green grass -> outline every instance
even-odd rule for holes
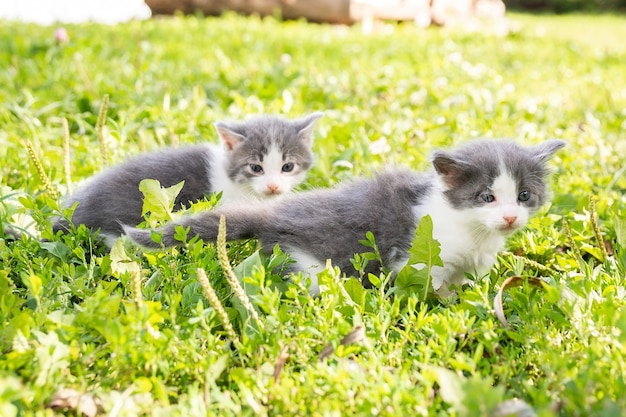
[[[626,320],[624,276],[626,272],[626,157],[626,48],[623,17],[512,17],[520,26],[507,38],[440,29],[421,31],[410,25],[389,26],[369,36],[359,29],[230,16],[220,19],[174,18],[107,26],[91,24],[69,25],[70,43],[58,46],[53,39],[54,28],[3,21],[0,34],[0,222],[20,225],[50,242],[26,237],[12,244],[0,240],[0,415],[54,415],[48,404],[59,390],[67,387],[99,399],[104,415],[373,415],[486,416],[501,402],[519,397],[541,416],[619,416],[626,407]],[[382,282],[373,290],[363,290],[355,280],[339,280],[336,271],[328,270],[321,280],[326,287],[319,298],[310,298],[302,285],[285,285],[274,265],[279,265],[283,255],[260,260],[254,256],[255,241],[228,244],[230,263],[261,264],[264,268],[247,268],[245,288],[260,318],[257,322],[232,292],[217,259],[216,247],[196,244],[163,253],[143,254],[126,245],[107,253],[81,228],[67,236],[52,236],[51,221],[59,212],[58,197],[103,166],[96,125],[104,95],[110,96],[103,133],[110,162],[165,145],[217,139],[211,123],[222,118],[236,119],[263,112],[294,116],[315,110],[327,111],[316,132],[317,163],[303,188],[326,187],[353,176],[368,175],[386,164],[404,164],[419,170],[427,168],[429,152],[477,136],[512,137],[527,144],[558,136],[570,144],[554,159],[553,202],[508,242],[510,246],[490,275],[446,301],[421,301],[416,293],[390,297]],[[529,285],[504,291],[504,311],[512,328],[506,330],[496,319],[492,301],[505,278],[515,275],[544,277],[548,284],[541,290]],[[236,334],[230,335],[198,283],[197,268],[204,268]],[[63,160],[63,117],[69,121],[72,184],[67,183]],[[26,149],[29,140],[52,185],[47,189]],[[329,343],[336,351],[320,361],[319,355]],[[607,244],[606,258],[596,237],[597,229]],[[339,343],[352,332],[354,343]]]

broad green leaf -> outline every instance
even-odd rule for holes
[[[465,396],[465,392],[463,388],[463,381],[460,376],[459,376],[451,370],[436,366],[428,366],[427,371],[439,386],[439,393],[444,401],[452,405],[455,409],[461,411],[465,409],[463,403]]]
[[[42,242],[41,247],[51,254],[55,256],[64,262],[67,262],[71,253],[71,251],[68,246],[61,242],[55,241],[57,242]]]
[[[124,239],[118,239],[114,244],[111,250],[110,254],[111,264],[111,268],[114,274],[120,275],[125,273],[129,273],[136,270],[140,269],[140,265],[136,262],[128,255],[124,246]]]
[[[170,187],[161,187],[159,181],[151,179],[145,179],[140,182],[139,187],[140,191],[144,194],[144,200],[142,212],[144,216],[150,212],[153,220],[171,220],[174,206],[176,198],[184,186],[184,181]]]
[[[417,294],[420,300],[426,300],[429,295],[432,291],[432,282],[431,271],[434,266],[443,266],[440,256],[440,244],[432,237],[433,227],[432,218],[427,215],[422,217],[416,229],[414,238],[409,253],[409,259],[406,266],[399,272],[395,282],[397,294],[405,296],[412,294]]]
[[[34,332],[38,342],[36,349],[36,367],[38,371],[36,381],[38,387],[48,383],[53,383],[62,371],[66,370],[69,364],[70,349],[69,346],[60,341],[57,333],[53,331],[46,333],[39,331]]]
[[[365,303],[365,298],[367,290],[365,290],[361,282],[357,278],[352,277],[344,282],[344,286],[346,291],[354,302],[360,306],[363,307]]]
[[[258,294],[264,278],[264,273],[262,261],[259,251],[257,251],[245,259],[233,269],[234,273],[245,293],[249,297],[253,297]],[[247,322],[250,316],[250,312],[248,311],[237,297],[231,297],[230,303],[232,303],[233,307],[240,315],[242,322]]]
[[[210,365],[206,374],[206,383],[214,383],[229,366],[229,355],[220,355],[215,362]]]
[[[32,274],[25,275],[23,278],[24,283],[33,297],[38,298],[41,294],[43,284],[42,279],[35,274],[31,273]]]
[[[258,250],[249,256],[236,266],[233,270],[236,276],[243,282],[243,278],[251,276],[255,268],[259,268],[260,269],[263,265],[260,255],[260,251]]]
[[[0,376],[0,415],[6,417],[16,417],[23,414],[18,412],[18,408],[10,401],[19,398],[27,391],[25,390],[21,379],[13,376],[4,376]]]
[[[2,337],[8,342],[12,342],[14,350],[16,348],[15,344],[20,342],[20,340],[26,341],[27,338],[31,336],[31,331],[35,324],[33,315],[30,314],[30,310],[22,310],[24,311],[17,312],[3,328],[2,333]],[[26,342],[24,348],[25,350],[28,346],[28,343]],[[18,337],[18,339],[14,338]]]

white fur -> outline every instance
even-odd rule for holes
[[[305,173],[300,171],[299,173],[295,167],[293,172],[283,172],[282,169],[284,164],[288,162],[283,160],[283,152],[274,145],[264,157],[262,164],[264,174],[255,178],[252,178],[251,183],[252,188],[257,195],[265,197],[271,197],[285,193],[289,191],[304,179]]]
[[[317,274],[325,269],[325,264],[310,254],[300,249],[292,249],[288,248],[286,251],[296,263],[296,269],[302,272],[304,278],[310,277],[311,281],[311,284],[309,288],[309,293],[314,296],[319,295],[320,292]]]
[[[515,181],[502,166],[501,169],[502,174],[495,179],[492,187],[492,191],[496,198],[494,202],[485,206],[486,224],[490,229],[498,229],[507,234],[525,225],[528,221],[530,214],[526,208],[518,204],[518,199],[519,191]],[[516,219],[510,226],[505,218],[514,218]]]
[[[495,201],[480,207],[461,209],[455,209],[444,199],[442,183],[423,204],[415,207],[414,211],[417,217],[429,214],[433,221],[433,236],[441,245],[441,257],[444,267],[435,266],[432,271],[432,286],[441,296],[449,295],[449,285],[462,285],[466,280],[466,273],[482,276],[487,274],[496,261],[497,253],[504,248],[506,236],[526,224],[529,216],[528,210],[517,203],[518,193],[515,182],[510,175],[505,172],[494,181],[492,191],[495,197]],[[504,217],[516,216],[517,218],[510,226]]]
[[[209,144],[210,152],[213,157],[210,163],[211,168],[209,181],[213,190],[222,192],[221,204],[233,204],[244,203],[257,200],[260,198],[248,184],[241,184],[233,182],[228,176],[225,165],[227,159],[226,150],[221,146],[213,144]]]
[[[271,148],[262,163],[264,174],[252,178],[247,183],[238,183],[231,180],[226,171],[227,151],[223,147],[216,145],[210,145],[214,161],[211,165],[210,182],[214,190],[222,192],[221,204],[242,204],[279,196],[289,192],[295,186],[304,180],[306,172],[300,170],[292,172],[283,172],[282,168],[285,163],[282,158],[282,152],[275,147]]]

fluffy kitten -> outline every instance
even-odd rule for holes
[[[174,238],[175,226],[190,227],[189,236],[199,235],[204,240],[216,240],[220,215],[225,215],[228,239],[258,237],[267,253],[277,244],[296,261],[294,270],[310,271],[313,282],[312,293],[317,293],[316,272],[322,269],[328,258],[348,275],[355,272],[350,261],[355,254],[368,250],[359,243],[369,230],[374,234],[384,265],[397,272],[406,264],[411,243],[419,219],[428,213],[433,219],[433,235],[441,244],[441,257],[444,265],[433,270],[433,287],[442,295],[446,295],[450,285],[462,285],[466,273],[482,275],[487,273],[496,260],[496,255],[504,246],[506,237],[526,224],[528,220],[546,201],[548,195],[546,179],[549,172],[546,163],[555,152],[566,144],[561,140],[550,140],[534,147],[522,147],[510,141],[500,140],[478,140],[451,151],[436,150],[432,155],[433,171],[423,174],[406,171],[383,172],[372,179],[361,179],[332,189],[304,192],[285,199],[254,207],[233,207],[219,209],[187,217],[166,225],[161,229],[163,244],[168,246],[180,244]],[[151,238],[151,231],[125,227],[125,232],[137,243],[145,247],[159,247]],[[368,263],[367,272],[376,273],[380,265]]]
[[[324,113],[318,112],[300,119],[288,120],[272,116],[261,116],[241,122],[216,122],[215,127],[223,144],[202,144],[162,150],[141,155],[97,174],[65,201],[65,206],[70,207],[78,202],[72,218],[74,224],[84,224],[92,230],[100,229],[108,244],[122,233],[121,224],[137,226],[142,220],[143,196],[138,187],[142,179],[157,179],[164,188],[184,181],[184,185],[175,202],[175,208],[197,201],[212,193],[222,191],[222,203],[248,202],[284,194],[303,181],[313,162],[313,155],[311,150],[314,124]],[[65,220],[59,220],[53,227],[54,231],[67,230],[69,226]]]

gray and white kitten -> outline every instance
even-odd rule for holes
[[[122,232],[122,224],[136,226],[144,220],[142,215],[143,197],[138,184],[145,179],[157,179],[163,187],[169,187],[184,181],[184,185],[175,202],[175,208],[200,200],[214,192],[222,192],[221,202],[225,204],[250,202],[284,194],[303,181],[314,160],[312,151],[313,129],[316,122],[324,113],[317,112],[302,118],[290,120],[268,115],[260,116],[239,122],[216,122],[215,127],[221,140],[221,146],[216,144],[202,144],[162,150],[144,154],[105,170],[92,178],[81,188],[67,198],[64,204],[68,208],[78,202],[71,220],[75,225],[83,224],[94,230],[100,229],[109,247]],[[61,219],[52,226],[54,231],[69,229],[68,223]]]
[[[384,265],[396,273],[405,265],[416,227],[421,217],[430,215],[433,222],[433,236],[441,245],[441,256],[444,266],[435,268],[432,272],[434,289],[441,295],[447,295],[449,286],[463,284],[466,273],[485,275],[495,263],[497,254],[504,246],[506,237],[523,226],[548,198],[546,178],[549,173],[546,163],[556,151],[566,144],[560,140],[549,140],[537,146],[523,147],[507,140],[477,140],[450,151],[437,150],[432,155],[433,171],[422,174],[406,171],[383,172],[372,179],[360,179],[333,189],[305,192],[280,200],[254,207],[231,207],[218,209],[187,217],[165,225],[161,230],[163,244],[167,246],[181,244],[174,239],[175,226],[190,227],[189,236],[197,235],[208,241],[216,239],[220,216],[225,215],[228,239],[259,238],[264,251],[271,252],[276,243],[295,260],[294,271],[310,272],[313,284],[311,292],[318,293],[316,274],[329,258],[347,274],[355,273],[351,258],[367,249],[359,243],[369,230],[373,233]],[[151,238],[151,231],[125,227],[125,232],[137,243],[145,247],[160,247]],[[366,272],[376,273],[380,265],[369,263]]]

